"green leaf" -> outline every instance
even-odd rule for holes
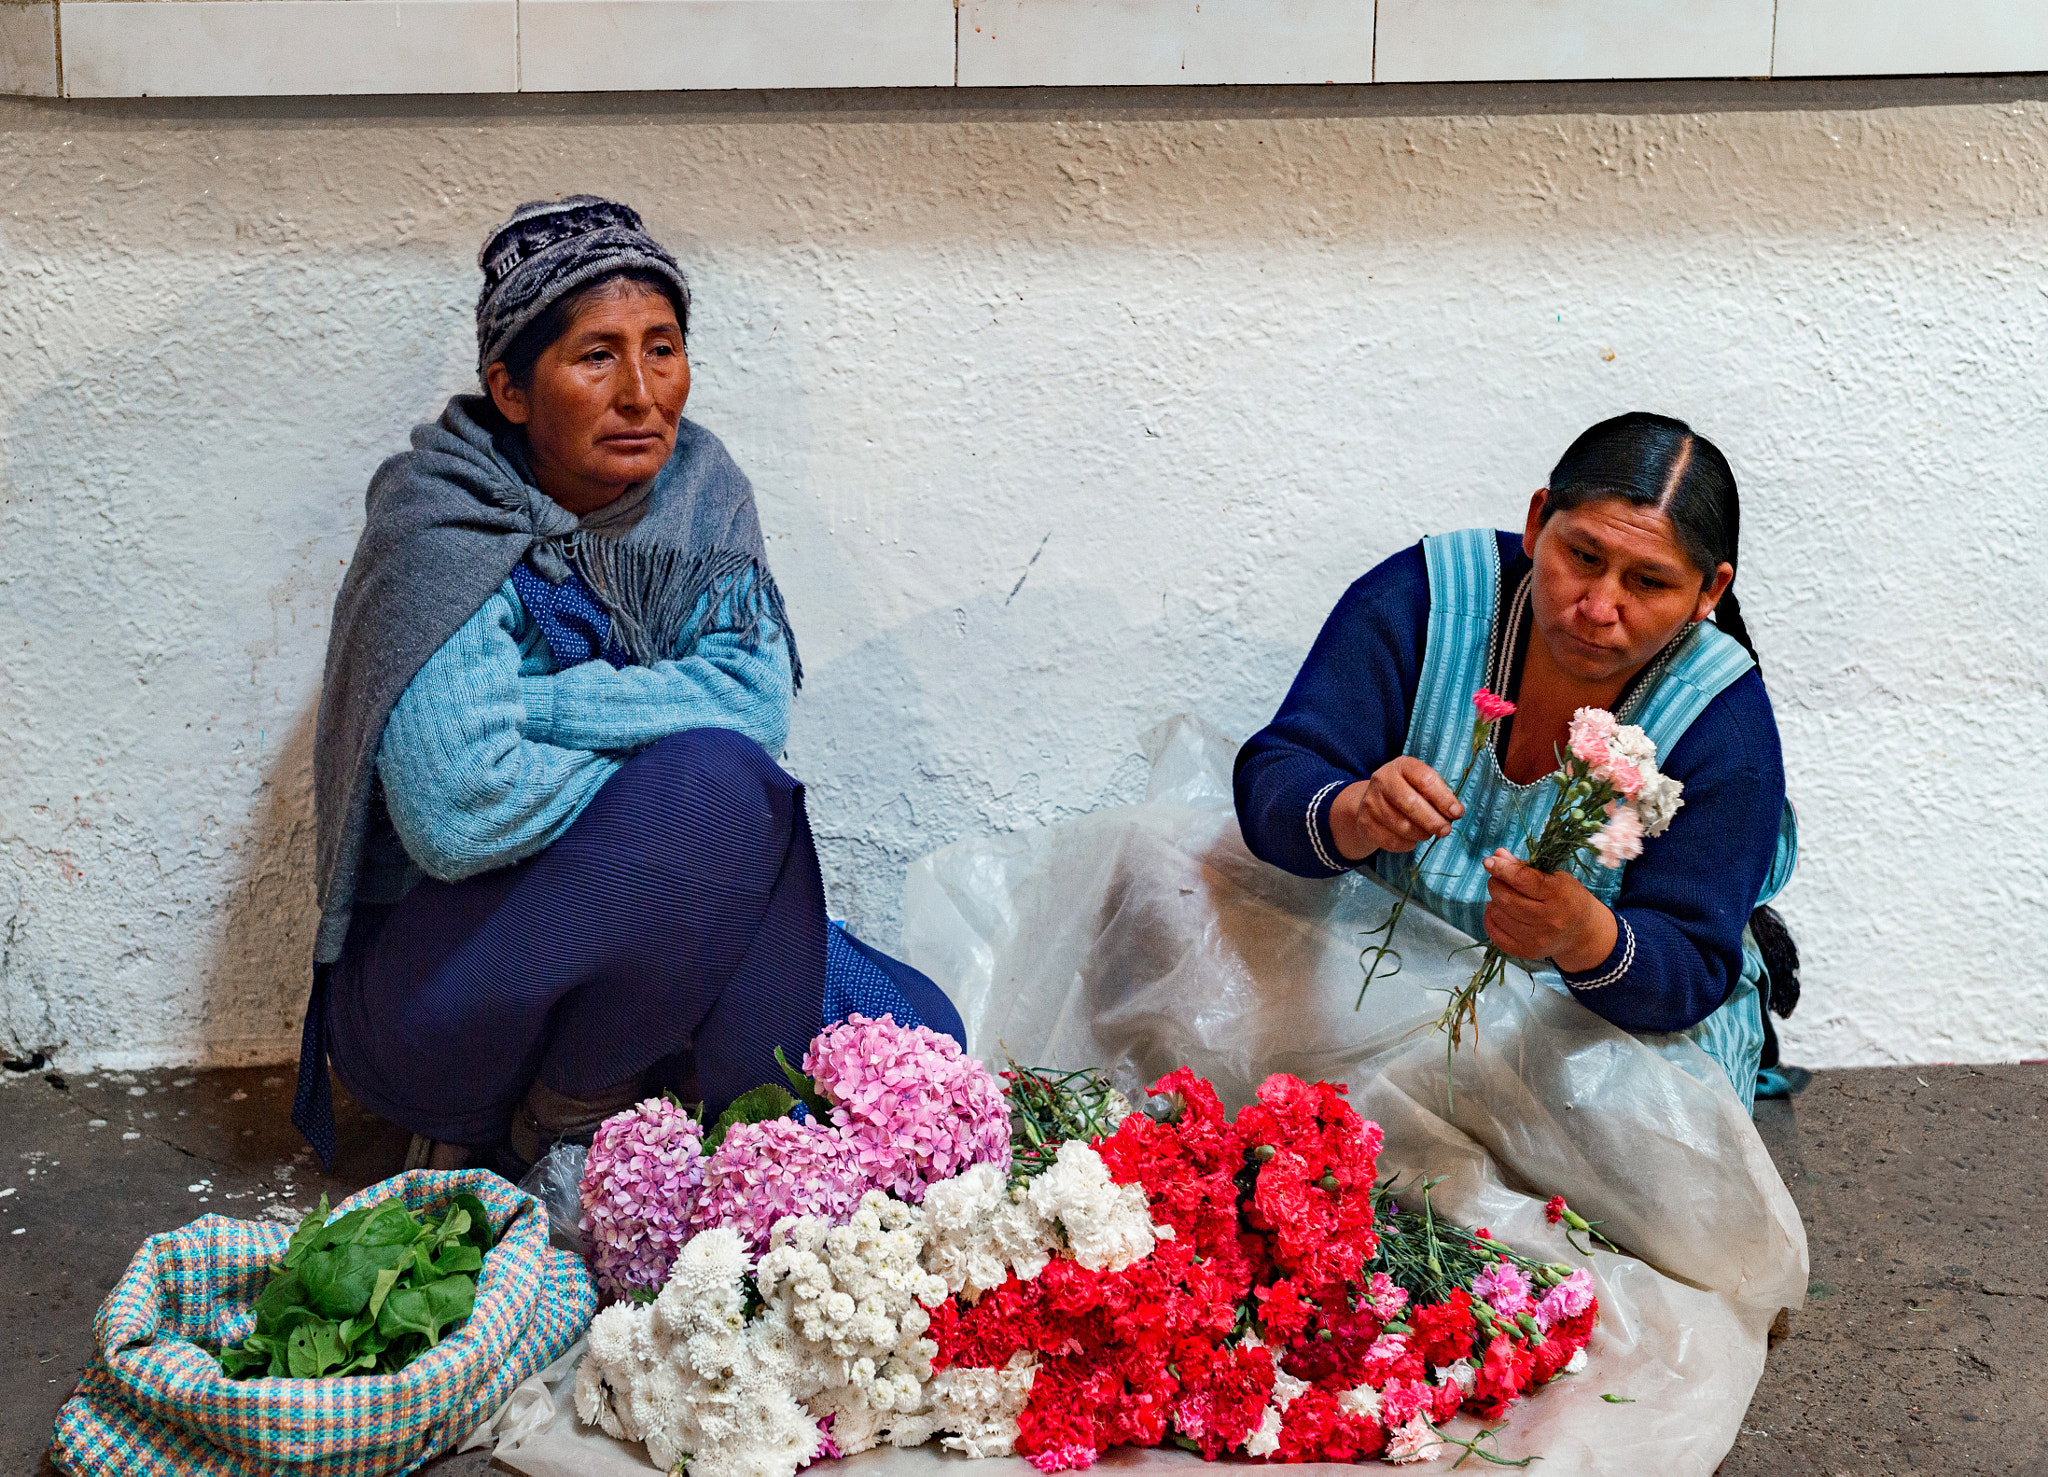
[[[316,1208],[303,1218],[288,1241],[282,1263],[285,1268],[295,1267],[305,1254],[314,1248],[315,1243],[322,1240],[330,1212],[327,1195],[323,1193]]]
[[[453,1275],[429,1284],[423,1290],[431,1309],[441,1328],[446,1328],[467,1318],[474,1309],[476,1285],[473,1279],[465,1275]]]
[[[703,1139],[702,1152],[707,1155],[714,1153],[732,1127],[738,1124],[769,1121],[786,1116],[797,1100],[788,1092],[773,1084],[762,1084],[740,1095],[718,1118]],[[790,1070],[784,1061],[784,1071]]]
[[[465,1234],[470,1243],[482,1251],[489,1251],[495,1243],[489,1212],[479,1198],[472,1194],[462,1193],[453,1198],[451,1205],[467,1211],[469,1215],[469,1224]]]
[[[401,1273],[399,1268],[386,1268],[378,1272],[371,1294],[362,1315],[373,1326],[383,1303],[399,1279]]]
[[[348,1244],[308,1254],[297,1271],[306,1288],[306,1303],[326,1318],[344,1319],[365,1309],[374,1291],[380,1272],[399,1265],[412,1253],[407,1246]]]
[[[383,1207],[381,1205],[361,1207],[335,1220],[326,1227],[324,1234],[317,1239],[307,1252],[334,1248],[355,1241],[364,1225]]]
[[[811,1079],[789,1063],[781,1046],[777,1046],[773,1056],[789,1083],[797,1099],[803,1102],[814,1118],[822,1124],[831,1124],[832,1106],[819,1092]]]
[[[294,1269],[280,1273],[274,1272],[253,1306],[257,1333],[274,1333],[279,1331],[279,1321],[289,1309],[304,1305],[305,1293],[299,1273]]]
[[[419,1240],[426,1231],[421,1222],[398,1199],[379,1203],[354,1239],[358,1244],[369,1246],[405,1246]]]
[[[1610,1403],[1638,1403],[1632,1398],[1610,1393],[1603,1393],[1601,1397],[1603,1401]]]
[[[320,1378],[347,1360],[338,1336],[338,1326],[329,1320],[308,1320],[293,1330],[287,1346],[287,1365],[292,1378]]]
[[[474,1273],[482,1270],[484,1253],[471,1244],[464,1243],[447,1249],[434,1259],[433,1268],[437,1276],[443,1277],[457,1273]]]

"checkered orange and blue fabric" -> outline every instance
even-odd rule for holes
[[[206,1215],[183,1229],[149,1237],[96,1316],[96,1356],[58,1417],[51,1456],[59,1470],[76,1477],[185,1477],[199,1473],[233,1477],[370,1477],[408,1473],[461,1440],[503,1402],[517,1384],[564,1353],[596,1311],[596,1291],[579,1257],[549,1245],[546,1212],[537,1200],[488,1172],[415,1170],[365,1190],[341,1204],[335,1215],[396,1196],[417,1211],[438,1210],[459,1192],[474,1194],[487,1207],[499,1239],[485,1259],[473,1313],[458,1330],[396,1374],[327,1379],[229,1379],[205,1347],[244,1338],[253,1328],[252,1304],[290,1237],[288,1227]]]

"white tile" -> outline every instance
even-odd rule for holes
[[[1762,76],[1769,74],[1774,0],[1378,0],[1376,81],[1557,80],[1639,77]]]
[[[58,94],[55,5],[48,3],[30,4],[0,3],[0,94],[54,96]]]
[[[1370,82],[1372,73],[1373,0],[962,0],[959,21],[959,82],[961,86],[1244,84]]]
[[[2048,70],[2048,0],[1779,0],[1773,74],[1781,76],[1903,74]]]
[[[520,0],[521,89],[530,92],[625,90],[951,86],[954,72],[954,12],[951,0]]]
[[[61,19],[66,94],[76,97],[301,95],[515,91],[516,85],[516,0],[63,0]]]

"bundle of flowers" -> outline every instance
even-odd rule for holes
[[[1441,1429],[1460,1410],[1497,1423],[1525,1393],[1578,1366],[1597,1314],[1590,1272],[1524,1257],[1482,1231],[1464,1232],[1435,1218],[1423,1183],[1420,1212],[1404,1212],[1376,1179],[1381,1130],[1357,1115],[1340,1088],[1275,1074],[1233,1120],[1210,1084],[1185,1068],[1160,1079],[1134,1114],[1092,1074],[1007,1073],[1018,1160],[992,1152],[982,1118],[935,1133],[920,1113],[907,1144],[871,1136],[891,1112],[847,1083],[863,1057],[834,1048],[805,1057],[835,1108],[831,1124],[780,1119],[728,1127],[698,1192],[685,1172],[667,1174],[695,1223],[722,1214],[683,1243],[658,1298],[618,1303],[598,1315],[576,1389],[581,1419],[646,1446],[659,1467],[685,1462],[696,1477],[786,1477],[816,1458],[937,1440],[971,1457],[1023,1454],[1044,1472],[1090,1466],[1110,1445],[1176,1445],[1203,1455],[1288,1461],[1417,1460],[1451,1444],[1473,1450],[1492,1432],[1456,1439]],[[742,1130],[827,1131],[854,1137],[855,1173],[890,1177],[841,1207],[841,1179],[753,1239],[763,1208],[742,1194],[727,1207],[709,1194],[718,1154]],[[585,1183],[586,1204],[609,1207],[612,1233],[637,1218],[649,1245],[670,1236],[674,1220],[620,1205],[603,1168]],[[637,1275],[650,1256],[601,1242],[597,1256],[620,1276]],[[613,1138],[638,1143],[649,1120],[643,1104]],[[946,1178],[930,1171],[964,1146],[977,1157]],[[1553,1202],[1575,1231],[1592,1226]]]
[[[1582,853],[1591,852],[1602,867],[1614,869],[1641,855],[1643,839],[1664,834],[1682,803],[1682,784],[1657,770],[1655,744],[1639,726],[1620,724],[1608,710],[1586,707],[1576,710],[1552,782],[1558,793],[1544,827],[1529,851],[1528,865],[1551,874],[1579,863]],[[1477,1002],[1482,992],[1504,976],[1507,957],[1497,945],[1489,943],[1471,980],[1452,996],[1439,1023],[1455,1050],[1464,1024],[1476,1025]]]
[[[1008,1112],[1000,1082],[947,1035],[855,1014],[816,1037],[791,1081],[801,1098],[770,1084],[749,1093],[707,1132],[673,1100],[652,1098],[602,1124],[592,1142],[581,1184],[582,1219],[600,1289],[608,1297],[650,1295],[664,1285],[677,1252],[690,1237],[715,1227],[733,1229],[753,1256],[766,1251],[773,1226],[786,1216],[813,1216],[829,1224],[848,1221],[867,1189],[885,1190],[915,1204],[929,1187],[981,1162],[1008,1165]]]

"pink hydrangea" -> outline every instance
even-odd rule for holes
[[[1528,1276],[1512,1263],[1503,1260],[1495,1263],[1475,1278],[1471,1285],[1471,1292],[1486,1302],[1500,1316],[1511,1318],[1529,1310],[1532,1305]]]
[[[757,1255],[765,1252],[772,1227],[784,1216],[805,1215],[840,1224],[851,1218],[866,1185],[850,1138],[832,1128],[785,1118],[732,1126],[708,1162],[691,1224],[692,1232],[722,1226],[733,1228]]]
[[[658,1290],[666,1279],[677,1252],[690,1235],[690,1219],[705,1172],[699,1124],[671,1100],[657,1096],[603,1122],[595,1132],[580,1184],[581,1228],[590,1241],[592,1262],[600,1289],[614,1299],[636,1289]]]
[[[1583,1313],[1594,1302],[1595,1286],[1590,1271],[1582,1267],[1572,1272],[1568,1277],[1545,1293],[1534,1310],[1534,1317],[1539,1327],[1546,1331],[1555,1324]]]
[[[1010,1148],[1007,1106],[999,1082],[950,1037],[923,1027],[899,1027],[888,1014],[877,1020],[856,1014],[820,1033],[808,1049],[802,1066],[833,1106],[832,1121],[849,1139],[863,1182],[914,1203],[922,1201],[927,1185],[953,1178],[978,1162],[1008,1165]]]
[[[1644,829],[1640,817],[1633,807],[1618,803],[1612,809],[1606,821],[1591,840],[1601,866],[1614,869],[1641,855],[1643,848]]]

